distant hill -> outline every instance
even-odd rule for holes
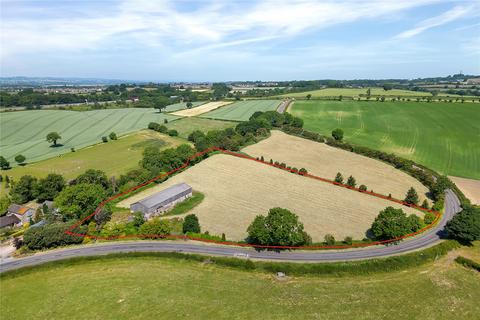
[[[53,77],[29,77],[17,76],[15,77],[0,77],[0,87],[27,86],[79,86],[86,85],[84,86],[99,85],[106,85],[126,83],[145,83],[142,81],[137,81],[114,79],[83,78]]]

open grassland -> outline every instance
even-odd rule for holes
[[[181,102],[175,104],[169,105],[162,111],[167,112],[173,112],[175,111],[187,109],[187,103],[185,102]],[[196,107],[205,103],[204,101],[198,101],[196,102],[192,102],[192,107]]]
[[[309,93],[313,98],[330,97],[335,96],[337,97],[341,95],[345,97],[353,97],[366,96],[368,88],[328,88],[302,92],[290,93],[282,95],[280,96],[284,97],[290,97],[305,98]],[[413,91],[396,89],[389,90],[385,90],[379,87],[374,87],[370,88],[371,92],[371,96],[395,96],[393,97],[402,96],[404,97],[409,96],[433,96],[428,92]]]
[[[480,180],[469,179],[451,176],[448,177],[457,185],[457,186],[472,203],[475,204],[480,205]]]
[[[379,212],[387,206],[401,207],[408,213],[423,214],[419,211],[396,204],[392,202],[288,172],[253,161],[232,156],[220,154],[211,157],[158,185],[126,199],[119,203],[119,207],[125,207],[145,197],[178,183],[184,182],[205,195],[205,199],[192,212],[198,216],[203,231],[219,235],[225,233],[227,238],[233,240],[245,240],[247,228],[257,214],[266,214],[270,208],[277,207],[286,208],[297,214],[314,241],[323,241],[325,234],[333,234],[338,240],[350,235],[357,239],[363,239],[367,230]]]
[[[307,169],[309,173],[332,180],[334,179],[337,172],[341,172],[345,181],[351,175],[356,179],[357,187],[361,184],[365,184],[370,190],[387,195],[391,193],[394,198],[403,199],[410,187],[414,187],[417,191],[421,200],[426,199],[427,188],[414,178],[407,174],[389,165],[379,161],[320,143],[286,134],[280,131],[274,130],[269,138],[241,150],[254,157],[264,157],[266,162],[272,159],[299,169],[303,167]]]
[[[281,102],[280,100],[248,100],[244,101],[240,101],[202,115],[204,117],[215,119],[225,120],[240,121],[248,121],[250,117],[254,112],[259,111],[265,111],[276,110],[278,106]]]
[[[73,153],[68,153],[52,158],[23,166],[19,166],[0,173],[13,177],[16,182],[22,175],[31,175],[40,178],[52,173],[57,173],[63,175],[67,180],[72,179],[89,169],[96,169],[104,171],[108,177],[113,176],[118,177],[131,169],[137,168],[138,164],[141,159],[144,148],[148,146],[156,146],[162,149],[176,146],[187,142],[182,139],[171,137],[149,130],[144,130],[124,136],[116,140],[99,144],[79,150]],[[0,189],[0,195],[7,193],[2,182]]]
[[[452,260],[459,254],[475,260],[474,250],[480,252],[477,246],[454,251],[431,263],[401,271],[373,274],[366,276],[297,276],[279,280],[274,275],[255,271],[251,272],[223,267],[212,264],[164,257],[123,257],[85,261],[40,267],[26,272],[0,278],[1,289],[0,304],[4,319],[176,319],[180,317],[198,319],[386,319],[477,319],[480,313],[480,274],[457,264]]]
[[[199,130],[206,133],[211,130],[220,130],[235,126],[234,122],[223,121],[203,118],[195,117],[186,117],[173,121],[172,121],[165,125],[170,129],[174,129],[178,131],[180,137],[187,138],[190,133],[196,130]]]
[[[462,177],[480,179],[480,105],[472,103],[455,103],[379,102],[355,101],[296,101],[291,109],[292,114],[303,118],[305,129],[329,135],[334,128],[342,128],[345,133],[345,140],[375,149],[394,153],[402,157],[410,159],[445,174]]]
[[[5,157],[10,161],[11,165],[15,165],[14,157],[19,154],[23,154],[27,158],[26,162],[32,162],[46,159],[64,153],[69,152],[72,147],[77,149],[101,142],[101,136],[108,136],[111,131],[115,132],[118,136],[140,130],[147,127],[148,123],[152,121],[162,123],[164,119],[172,120],[178,118],[169,114],[159,113],[154,109],[130,108],[115,109],[88,111],[83,112],[54,110],[45,110],[10,112],[0,114],[0,140],[1,155]],[[59,132],[62,139],[57,142],[62,146],[53,147],[46,140],[46,135],[53,131]]]
[[[189,117],[201,115],[201,114],[206,113],[213,110],[231,103],[230,101],[216,101],[212,102],[209,102],[196,107],[190,109],[186,109],[178,111],[171,113],[173,115],[184,117]]]

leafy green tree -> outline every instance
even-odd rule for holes
[[[161,112],[171,103],[170,101],[167,97],[161,96],[156,99],[155,98],[154,105],[155,105],[154,108],[160,110],[157,112]]]
[[[371,96],[371,90],[372,89],[368,88],[366,93],[368,98],[369,97]]]
[[[37,250],[72,244],[78,244],[83,241],[83,237],[75,235],[70,235],[64,232],[71,227],[70,223],[55,222],[57,223],[47,224],[43,226],[27,229],[24,234],[24,243],[27,248],[33,250]],[[73,229],[72,232],[79,234],[85,234],[87,230],[86,226],[81,226]]]
[[[347,180],[347,186],[351,187],[355,187],[356,185],[356,181],[354,177],[353,176],[349,176],[349,178]]]
[[[326,245],[334,245],[336,241],[333,235],[331,234],[326,234],[324,237],[324,241]]]
[[[343,139],[344,133],[342,129],[338,128],[332,131],[332,136],[335,140],[340,141],[344,140]]]
[[[205,138],[205,134],[201,131],[200,130],[196,130],[189,134],[188,139],[190,141],[195,143],[200,139]]]
[[[57,146],[57,141],[61,139],[61,136],[56,132],[51,132],[47,134],[46,138],[47,142],[52,143],[53,143],[53,146]]]
[[[112,212],[111,208],[109,204],[107,204],[98,211],[94,216],[97,228],[97,231],[102,229],[102,228],[107,222],[111,220]]]
[[[81,183],[64,188],[54,200],[57,207],[65,219],[81,219],[93,213],[98,206],[107,196],[106,191],[98,184]]]
[[[117,140],[117,136],[115,132],[111,132],[109,135],[109,138],[112,140]]]
[[[401,209],[396,209],[390,206],[379,212],[378,216],[375,219],[372,225],[371,230],[376,238],[380,240],[385,240],[397,238],[419,230],[421,226],[418,216],[412,215],[407,217],[406,213]]]
[[[42,202],[46,200],[53,200],[57,195],[57,194],[63,190],[66,184],[65,180],[62,175],[56,174],[50,174],[44,178],[39,180],[37,187],[36,193],[38,201]]]
[[[10,163],[2,156],[0,156],[0,168],[3,170],[9,169],[10,167]]]
[[[37,186],[37,179],[29,175],[26,175],[21,177],[19,181],[14,184],[10,191],[10,195],[13,202],[22,204],[35,199]]]
[[[16,156],[15,155],[15,160],[19,165],[23,165],[26,159],[26,157],[20,154]]]
[[[257,216],[247,230],[249,235],[247,239],[250,243],[265,245],[275,245],[294,246],[303,245],[311,242],[311,238],[304,230],[303,224],[298,221],[298,216],[286,209],[280,208],[273,208],[269,210],[267,217]]]
[[[343,177],[341,173],[339,171],[336,175],[336,176],[334,180],[335,182],[343,184]]]
[[[189,101],[189,102],[186,103],[186,107],[189,109],[191,109],[193,107],[193,103]]]
[[[76,183],[79,184],[96,184],[101,186],[106,190],[110,188],[110,183],[104,171],[93,169],[87,169],[83,174],[79,175],[76,179]]]
[[[141,212],[135,212],[133,215],[133,225],[138,228],[139,227],[145,222],[144,214]]]
[[[194,233],[200,233],[200,226],[199,221],[197,216],[193,214],[190,214],[186,216],[184,220],[182,230],[183,228],[183,233],[191,232]]]
[[[164,219],[155,218],[142,224],[139,229],[139,234],[143,236],[149,238],[147,237],[155,238],[158,236],[165,236],[170,234],[171,230],[171,229],[170,225],[168,221]]]
[[[306,97],[307,100],[310,100],[312,96],[311,94],[307,94]]]
[[[178,131],[174,129],[172,129],[168,131],[168,135],[171,136],[178,136]]]
[[[359,190],[363,191],[367,191],[367,186],[363,184],[359,186]]]
[[[454,216],[453,219],[448,222],[445,228],[450,238],[456,239],[462,242],[467,243],[477,240],[480,240],[480,208],[471,206],[465,208],[459,213]]]
[[[11,205],[11,200],[8,196],[4,196],[0,198],[0,216],[6,215],[8,207]]]
[[[428,202],[425,198],[421,206],[421,207],[425,209],[428,209],[429,207],[429,206]]]
[[[405,202],[409,204],[413,204],[417,205],[419,201],[419,199],[418,195],[416,191],[412,186],[408,191],[404,200]]]

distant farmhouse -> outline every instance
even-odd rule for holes
[[[142,212],[146,220],[152,217],[163,213],[174,206],[176,204],[183,201],[188,198],[192,196],[192,187],[185,183],[181,183],[172,186],[164,190],[154,194],[130,205],[130,210],[133,212]]]

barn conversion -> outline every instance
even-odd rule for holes
[[[192,195],[192,187],[185,183],[181,183],[172,186],[164,190],[147,197],[141,200],[130,205],[130,210],[133,212],[143,212],[145,219],[149,219],[153,216],[158,215],[166,211],[171,208],[176,204],[183,201]]]

